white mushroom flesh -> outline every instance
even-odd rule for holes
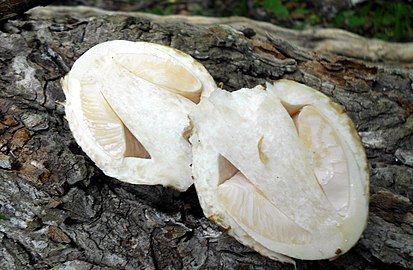
[[[281,80],[272,85],[268,84],[266,92],[261,86],[251,89],[244,89],[231,93],[221,90],[214,91],[209,98],[203,99],[198,106],[190,115],[194,128],[191,140],[193,147],[193,169],[196,189],[205,215],[225,228],[239,241],[274,259],[288,261],[288,257],[311,260],[332,258],[342,254],[351,248],[359,238],[366,224],[368,209],[368,173],[365,153],[353,124],[341,108],[324,95],[309,87],[288,80]]]
[[[62,84],[66,97],[66,116],[75,139],[90,158],[108,175],[129,183],[168,186],[184,191],[192,184],[191,171],[192,156],[191,147],[187,140],[187,131],[190,126],[188,113],[203,97],[208,95],[216,86],[212,78],[202,65],[186,54],[165,46],[142,42],[134,42],[117,40],[99,44],[89,50],[76,61],[68,75],[63,79]]]

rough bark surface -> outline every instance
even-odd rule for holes
[[[272,269],[294,269],[293,265],[278,263],[263,257],[240,244],[203,217],[194,189],[181,193],[157,186],[136,186],[125,184],[102,174],[75,143],[64,117],[64,97],[59,81],[79,56],[94,45],[104,41],[118,39],[150,41],[172,46],[190,54],[204,64],[218,83],[222,83],[230,91],[281,78],[293,79],[311,86],[330,96],[343,106],[355,123],[366,147],[371,169],[371,198],[369,222],[362,238],[350,252],[333,261],[297,261],[297,269],[413,269],[413,83],[413,71],[408,64],[370,63],[331,54],[312,51],[280,37],[276,31],[267,36],[256,35],[254,30],[225,25],[203,26],[150,19],[140,16],[101,13],[94,17],[87,17],[82,13],[66,12],[45,8],[21,19],[9,21],[1,26],[0,39],[0,269]]]
[[[0,21],[6,20],[23,14],[23,13],[32,8],[37,6],[42,5],[44,6],[51,3],[53,1],[51,0],[0,0]]]

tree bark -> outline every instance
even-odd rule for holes
[[[183,193],[156,186],[137,186],[126,184],[105,176],[81,150],[73,139],[64,116],[64,95],[58,82],[81,54],[100,42],[117,39],[148,41],[168,45],[188,53],[205,65],[216,81],[230,91],[282,78],[292,79],[318,89],[342,105],[355,123],[367,151],[371,172],[371,199],[369,221],[362,238],[353,249],[334,261],[297,261],[297,269],[413,269],[413,100],[413,70],[409,61],[397,65],[389,59],[361,59],[356,55],[345,57],[304,45],[306,41],[313,42],[310,35],[295,33],[296,39],[289,40],[284,38],[290,30],[275,28],[265,34],[257,23],[248,28],[244,25],[229,23],[225,25],[201,24],[202,20],[184,17],[171,19],[140,14],[104,12],[93,9],[48,7],[31,11],[28,17],[3,23],[0,34],[0,269],[294,269],[293,265],[279,263],[263,257],[240,244],[204,217],[193,188]]]
[[[54,1],[52,0],[0,0],[0,22],[17,16],[22,14],[30,9],[40,5],[44,6],[49,4]]]

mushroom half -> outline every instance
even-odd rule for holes
[[[66,98],[65,112],[71,130],[75,139],[85,152],[105,174],[128,183],[169,186],[181,191],[186,190],[193,182],[191,176],[192,153],[188,139],[190,127],[188,113],[200,100],[216,88],[216,84],[205,68],[190,56],[175,49],[151,43],[116,40],[99,44],[87,51],[75,62],[71,70],[61,82]]]
[[[242,89],[232,93],[217,89],[207,98],[203,99],[190,116],[193,126],[193,134],[190,140],[193,145],[193,169],[196,190],[205,215],[223,227],[240,242],[273,259],[292,262],[289,257],[308,260],[334,258],[348,251],[359,239],[366,225],[368,212],[369,176],[365,152],[353,123],[340,106],[334,103],[325,95],[307,86],[289,80],[281,80],[263,87],[259,86],[252,89]]]

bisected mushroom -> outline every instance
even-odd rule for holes
[[[242,89],[231,93],[218,89],[200,102],[196,110],[191,112],[190,117],[193,124],[193,134],[190,140],[193,145],[193,169],[196,190],[205,215],[223,227],[240,242],[273,259],[292,262],[291,258],[310,260],[333,258],[348,251],[359,239],[366,225],[368,212],[369,176],[365,152],[353,124],[342,108],[323,94],[311,88],[292,81],[281,80],[263,87],[259,86],[252,89]]]
[[[172,48],[150,43],[115,40],[99,44],[89,50],[76,61],[71,70],[61,82],[66,96],[66,117],[74,137],[83,150],[105,174],[129,183],[168,186],[184,191],[192,184],[191,171],[192,155],[188,137],[189,122],[188,113],[200,100],[216,88],[215,82],[205,68],[188,55]]]

